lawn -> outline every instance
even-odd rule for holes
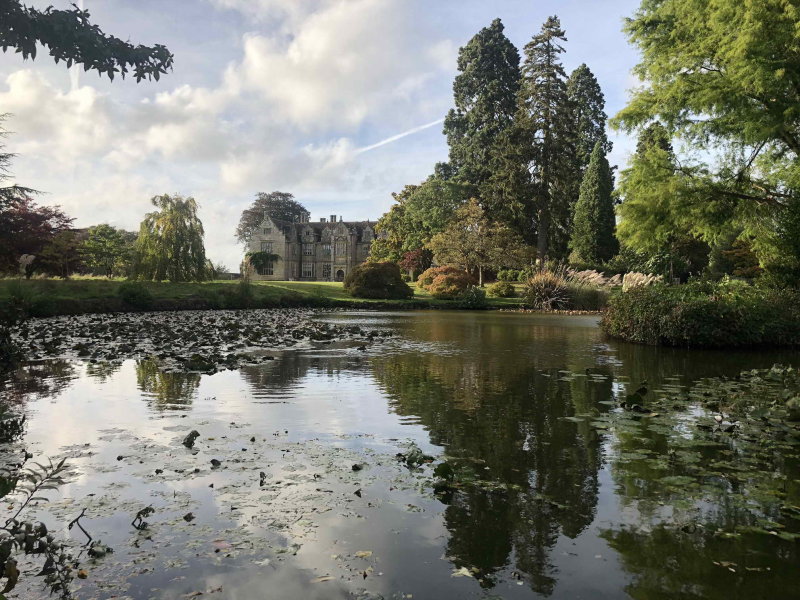
[[[418,308],[456,308],[455,302],[433,298],[427,291],[414,287],[414,297],[406,300],[373,300],[354,298],[347,294],[341,282],[272,282],[260,281],[252,282],[252,294],[242,302],[240,281],[218,281],[176,283],[162,282],[140,282],[153,297],[153,308],[159,310],[197,308],[240,308],[245,305],[257,307],[290,306],[332,306]],[[130,309],[119,299],[118,290],[125,281],[121,279],[80,277],[67,280],[36,278],[30,280],[0,279],[0,305],[9,304],[13,300],[24,303],[34,315],[50,315],[68,313],[121,311]],[[522,301],[518,298],[488,298],[490,308],[517,308]]]

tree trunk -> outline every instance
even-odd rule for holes
[[[548,251],[550,215],[548,210],[541,211],[538,225],[537,240],[537,261],[541,266],[546,259]]]
[[[479,281],[479,286],[482,287],[483,287],[483,273],[482,266],[479,265],[478,267]]]

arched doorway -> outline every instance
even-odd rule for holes
[[[338,271],[337,269],[335,276],[335,280],[339,282],[343,281],[345,275],[344,270],[340,269]]]

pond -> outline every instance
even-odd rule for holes
[[[797,438],[781,437],[780,453],[733,425],[721,430],[697,399],[694,381],[780,364],[799,366],[798,353],[705,352],[635,346],[603,339],[595,317],[461,312],[321,312],[312,318],[325,326],[391,332],[392,336],[308,341],[280,350],[261,349],[258,364],[242,364],[211,374],[167,369],[158,359],[117,357],[113,362],[43,357],[13,372],[2,394],[27,417],[24,433],[4,448],[9,457],[25,449],[39,462],[64,458],[71,469],[65,484],[31,507],[27,517],[44,521],[56,535],[70,537],[77,553],[87,537],[67,524],[85,509],[80,525],[114,553],[81,558],[82,576],[71,583],[77,598],[361,598],[365,599],[564,598],[800,598],[800,466]],[[45,597],[36,559],[21,563],[23,574],[11,597]],[[132,525],[136,514],[147,507],[145,528]],[[182,443],[192,430],[200,433],[191,449]]]

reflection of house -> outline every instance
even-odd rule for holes
[[[307,217],[298,222],[276,221],[266,215],[263,222],[249,240],[248,252],[266,252],[276,256],[276,260],[261,267],[252,277],[257,280],[286,280],[341,281],[352,268],[365,261],[369,253],[371,243],[375,236],[373,225],[369,221],[345,222],[331,214],[330,220],[323,218],[316,222],[310,222]]]

